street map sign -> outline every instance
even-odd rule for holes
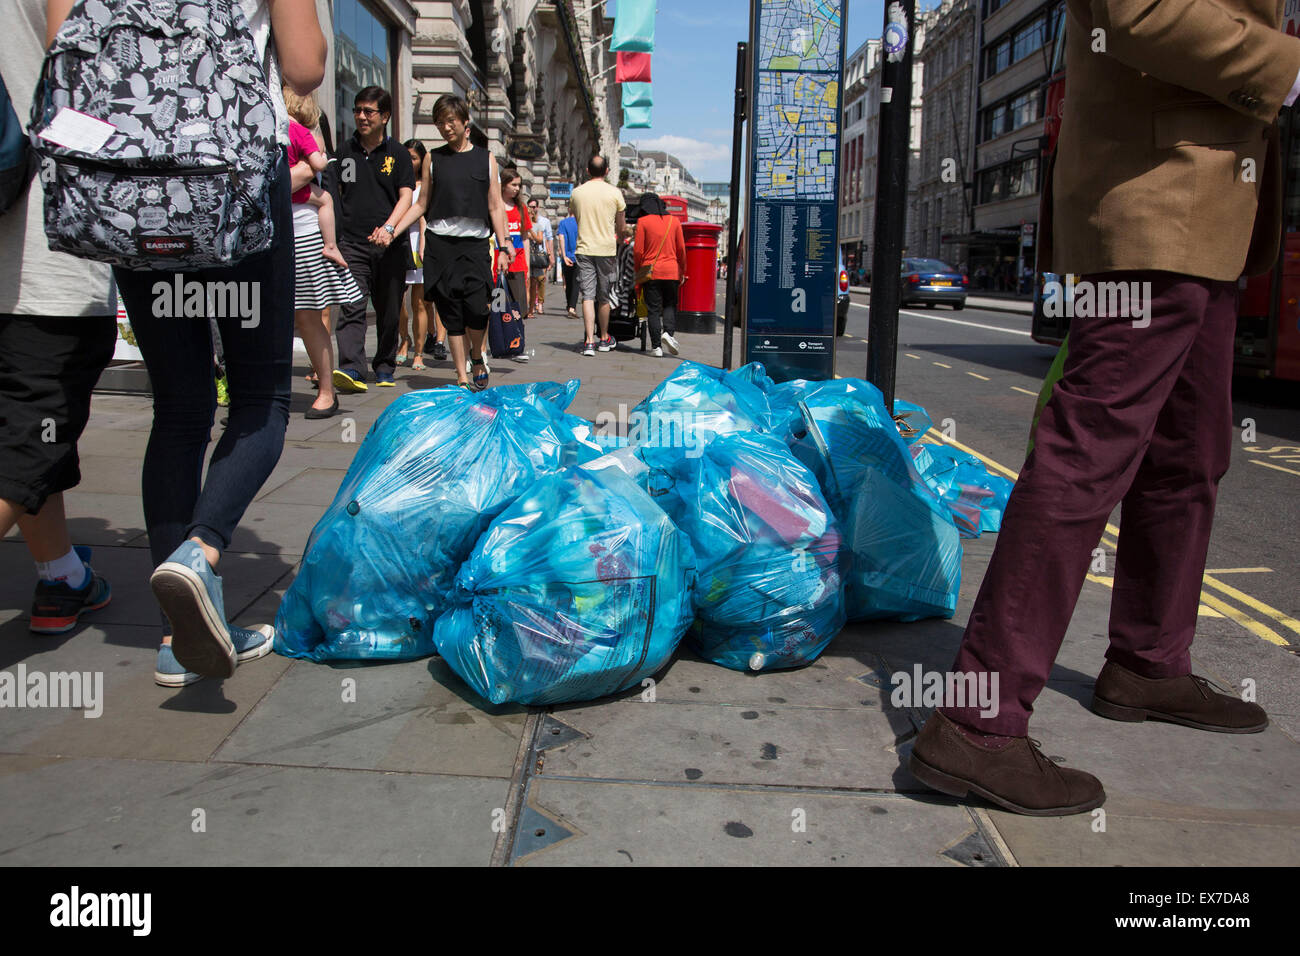
[[[777,382],[798,378],[821,380],[833,378],[838,257],[839,138],[845,37],[843,31],[845,0],[755,0],[752,4],[749,115],[749,202],[746,219],[744,306],[746,317],[744,344],[745,362],[760,362]]]

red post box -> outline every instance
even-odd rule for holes
[[[687,259],[687,278],[680,291],[676,316],[677,330],[690,333],[714,334],[719,318],[716,313],[717,261],[718,239],[723,227],[718,224],[702,222],[687,222],[682,225]]]

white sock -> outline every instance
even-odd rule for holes
[[[64,556],[49,562],[36,562],[36,567],[40,578],[45,581],[55,582],[62,581],[74,589],[79,589],[85,585],[88,575],[85,564],[75,550],[69,550]]]

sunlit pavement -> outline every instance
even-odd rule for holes
[[[1049,683],[1036,705],[1031,731],[1056,761],[1096,773],[1108,791],[1104,812],[1056,819],[1023,818],[930,793],[905,770],[909,747],[930,709],[892,706],[890,674],[949,667],[996,536],[966,541],[960,606],[953,620],[848,626],[812,667],[751,676],[704,663],[685,650],[649,686],[596,702],[542,709],[485,706],[438,658],[398,664],[326,666],[271,656],[241,667],[232,679],[165,691],[151,681],[160,624],[147,582],[150,567],[139,494],[140,461],[152,419],[148,398],[101,395],[81,447],[83,483],[66,497],[74,541],[95,547],[95,564],[113,582],[114,601],[65,637],[36,637],[26,629],[35,571],[16,535],[0,544],[0,670],[102,672],[103,716],[87,720],[80,710],[16,709],[0,713],[0,764],[5,796],[0,822],[0,858],[10,864],[896,864],[991,866],[1051,864],[1256,865],[1300,862],[1300,750],[1296,745],[1295,693],[1276,693],[1300,665],[1294,656],[1237,627],[1259,660],[1259,700],[1278,715],[1266,733],[1250,736],[1208,734],[1166,724],[1112,723],[1088,710],[1093,679],[1102,665],[1110,594],[1104,582],[1088,581]],[[313,397],[297,369],[292,419],[281,462],[246,515],[222,563],[227,611],[241,624],[271,622],[305,545],[366,431],[388,403],[412,388],[434,387],[453,379],[449,365],[427,359],[428,371],[398,370],[398,387],[341,397],[342,416],[319,422],[301,417]],[[681,334],[682,356],[655,359],[632,343],[588,359],[576,352],[582,324],[564,315],[561,288],[551,286],[547,313],[526,324],[532,362],[493,361],[492,384],[578,377],[584,384],[571,411],[588,418],[634,404],[683,359],[719,363],[723,336]],[[968,444],[1014,470],[1012,428],[980,410],[1001,408],[1014,424],[1028,399],[1007,387],[956,417]],[[926,404],[953,393],[912,371],[900,354],[900,394]],[[841,374],[861,374],[866,311],[856,309],[841,356]],[[1196,668],[1228,687],[1237,679],[1213,643]],[[972,387],[984,387],[977,376],[954,374]],[[989,323],[967,312],[940,316]]]

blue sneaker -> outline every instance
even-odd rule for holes
[[[275,632],[274,627],[267,623],[251,629],[229,624],[229,632],[237,653],[237,662],[241,664],[267,655],[272,651]]]
[[[368,387],[365,382],[363,374],[351,369],[335,369],[332,375],[334,387],[344,393],[358,393],[367,391]]]
[[[236,649],[238,664],[264,657],[273,649],[274,629],[271,625],[261,625],[255,630],[231,625],[229,629],[231,639]],[[163,687],[181,687],[202,679],[203,675],[188,671],[177,661],[170,645],[162,644],[159,649],[154,682]]]
[[[155,596],[171,624],[173,638],[172,647],[176,660],[188,671],[209,677],[230,677],[235,671],[237,654],[226,621],[221,579],[211,568],[198,544],[187,539],[155,570],[150,581]]]
[[[202,675],[188,671],[177,661],[170,644],[160,644],[154,678],[157,685],[165,687],[182,687],[202,679]]]
[[[385,387],[395,387],[395,382],[394,377],[392,373],[377,373],[376,377],[378,386]]]
[[[81,614],[104,607],[111,602],[111,589],[106,580],[95,573],[90,565],[91,551],[89,547],[77,545],[73,549],[86,567],[87,577],[80,588],[74,589],[63,581],[38,581],[34,596],[29,627],[32,632],[43,634],[58,634],[65,633],[75,627]]]

